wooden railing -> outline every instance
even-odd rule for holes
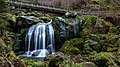
[[[110,11],[105,11],[107,10],[103,11],[98,11],[100,10],[96,11],[85,11],[84,9],[79,11],[74,11],[63,9],[57,8],[46,6],[44,6],[36,4],[29,3],[23,2],[18,2],[14,1],[16,2],[11,1],[10,3],[12,7],[13,6],[27,9],[31,9],[41,11],[51,12],[55,13],[64,14],[69,11],[70,12],[74,13],[78,13],[80,15],[84,14],[85,15],[94,15],[98,16],[107,15],[105,16],[112,15],[120,15],[120,10]]]

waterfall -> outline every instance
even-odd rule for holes
[[[54,32],[53,34],[54,31],[52,25],[51,24],[47,27],[49,27],[49,34],[50,42],[52,53],[53,55],[55,52],[54,46],[55,48],[54,43]]]
[[[25,39],[26,41],[24,42],[27,42],[27,38],[28,39],[28,48],[27,55],[29,55],[30,49],[30,45],[31,39],[33,32],[33,31],[35,27],[35,25],[32,25],[29,29]],[[27,44],[27,43],[26,43],[26,44]]]
[[[78,33],[79,28],[78,23],[78,21],[75,17],[74,24],[74,36],[76,37]]]
[[[39,23],[35,25],[32,25],[29,29],[26,36],[25,41],[26,39],[25,43],[26,42],[25,44],[27,45],[27,51],[25,55],[28,56],[29,56],[44,57],[51,53],[52,54],[56,53],[55,52],[54,39],[54,30],[52,24],[52,19],[50,22],[46,23]],[[48,46],[49,48],[50,49],[47,48]]]
[[[77,37],[78,36],[80,31],[81,31],[82,25],[82,20],[78,20],[76,17],[73,21],[74,23],[74,37]]]

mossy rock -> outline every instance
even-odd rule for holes
[[[1,0],[0,3],[1,3],[0,6],[0,12],[7,12],[9,5],[9,0]]]
[[[76,63],[84,62],[87,61],[83,59],[85,58],[80,54],[76,55],[71,55],[70,57],[72,61]]]
[[[89,25],[90,25],[90,26],[95,24],[97,19],[97,17],[95,16],[92,16],[88,17],[88,18],[84,24],[83,27]]]
[[[4,57],[0,57],[0,67],[10,67],[11,66]]]
[[[60,63],[59,62],[59,67],[78,67],[77,64],[70,59],[66,59],[68,60],[65,60]]]
[[[42,20],[47,23],[52,19],[49,17],[40,17],[40,20]]]
[[[83,34],[87,32],[86,31],[92,34],[103,34],[108,33],[108,32],[110,28],[110,27],[114,26],[112,24],[106,21],[95,16],[90,16],[90,18],[89,16],[85,22],[82,27],[83,27],[83,32],[82,30]],[[84,31],[84,29],[85,29],[85,30]],[[89,30],[86,30],[87,29]]]
[[[108,47],[107,50],[109,52],[117,52],[118,51],[118,47],[110,47],[112,48]]]
[[[94,58],[94,62],[100,67],[106,66],[107,63],[109,63],[110,61],[111,65],[117,66],[117,64],[115,62],[116,58],[113,54],[112,56],[112,53],[105,52],[101,52],[97,54]],[[108,66],[110,64],[107,65]]]
[[[78,64],[77,63],[78,67],[98,67],[95,63],[91,62],[82,62]]]
[[[61,52],[57,52],[53,55],[50,55],[44,58],[44,62],[47,63],[48,63],[48,67],[64,67],[69,66],[71,62],[73,62],[70,58],[63,53]]]
[[[76,39],[72,39],[65,42],[60,50],[61,51],[67,55],[71,55],[75,54],[76,55],[80,53],[80,49],[81,51],[83,46],[84,40],[80,38],[74,38]]]
[[[88,54],[94,51],[99,52],[100,52],[101,48],[101,46],[98,42],[91,40],[86,40],[83,48],[83,53]]]
[[[65,60],[62,58],[63,57],[57,56],[53,58],[49,61],[49,65],[47,66],[52,67],[59,67],[59,63]]]
[[[48,64],[44,62],[37,61],[29,59],[22,59],[23,62],[24,60],[24,62],[27,66],[28,67],[48,67]],[[26,67],[26,66],[25,65],[25,67]]]
[[[116,40],[118,41],[115,42],[116,46],[117,44],[120,49],[120,38]]]
[[[0,52],[4,52],[6,47],[6,46],[3,40],[0,38]]]
[[[67,50],[68,52],[66,54],[68,53],[69,54],[72,55],[75,54],[76,55],[80,53],[80,50],[78,48],[72,47],[72,48],[70,48],[69,50]],[[70,53],[69,52],[70,52]]]
[[[81,16],[79,16],[75,17],[79,20],[82,20],[83,24],[85,23],[86,19],[85,17]]]
[[[0,38],[0,60],[2,60],[1,64],[0,65],[2,65],[4,67],[5,66],[5,67],[10,67],[10,66],[17,66],[17,67],[22,66],[22,67],[25,67],[25,65],[23,61],[21,61],[21,59],[18,56],[15,55],[15,53],[10,48],[7,47],[2,39]],[[5,63],[5,64],[4,63]],[[4,64],[4,65],[3,64]]]
[[[44,59],[44,61],[49,61],[54,58],[56,57],[60,57],[64,59],[68,58],[63,54],[65,53],[59,52],[54,53],[56,54],[46,56]]]
[[[7,30],[7,26],[8,22],[2,18],[2,15],[0,15],[0,30],[1,28],[0,33],[2,36],[2,32],[6,31]]]
[[[115,42],[119,39],[120,35],[109,34],[111,35],[107,35],[106,38],[106,42],[110,43],[111,44],[115,44]]]
[[[119,38],[120,36],[115,34],[90,34],[87,36],[88,35],[81,37],[84,38],[86,40],[85,43],[84,47],[86,47],[85,50],[89,50],[89,52],[94,51],[100,52],[101,51],[106,51],[113,52],[114,50],[114,52],[118,51],[119,47]],[[92,41],[93,41],[93,42],[92,43]],[[92,46],[93,45],[95,46]]]
[[[118,32],[117,27],[110,27],[110,29],[108,33],[111,34],[118,34],[119,30]]]

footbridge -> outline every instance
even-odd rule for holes
[[[78,11],[74,11],[63,9],[57,8],[46,6],[44,6],[36,4],[28,3],[24,2],[10,1],[10,5],[16,7],[14,8],[18,8],[19,6],[19,8],[28,9],[40,11],[51,12],[52,13],[65,14],[67,12],[80,14],[78,15],[91,15],[102,16],[106,15],[107,16],[120,15],[120,10],[110,11],[86,11],[83,9],[82,9]]]

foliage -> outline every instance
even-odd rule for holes
[[[27,59],[23,59],[21,60],[25,62],[23,63],[25,63],[27,67],[47,67],[46,63],[42,62],[40,62],[33,60]]]
[[[6,66],[7,67],[16,66],[17,67],[21,67],[19,66],[25,67],[25,63],[24,65],[23,61],[21,61],[19,57],[15,55],[13,51],[7,47],[2,39],[0,37],[0,58],[1,62],[0,60],[0,66],[2,67]]]
[[[9,0],[1,0],[0,3],[0,12],[3,12],[7,10],[9,4]]]

